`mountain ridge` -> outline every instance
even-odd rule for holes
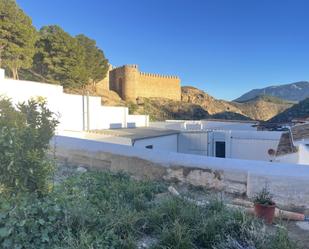
[[[236,99],[233,101],[238,102],[243,102],[251,99],[257,96],[262,95],[268,95],[280,98],[285,100],[292,101],[296,101],[298,102],[303,100],[309,97],[309,81],[300,81],[292,83],[277,85],[273,85],[266,87],[257,89],[253,89],[247,92]]]

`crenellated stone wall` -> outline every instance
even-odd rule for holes
[[[112,69],[109,73],[109,88],[114,91],[118,93],[121,98],[127,101],[131,101],[135,102],[138,97],[144,97],[149,98],[151,97],[166,98],[174,100],[181,100],[181,95],[180,78],[176,76],[170,76],[155,74],[140,72],[137,65],[124,65],[124,66]]]

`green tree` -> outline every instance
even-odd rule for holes
[[[53,164],[46,158],[46,153],[49,147],[49,140],[53,137],[55,128],[58,123],[54,115],[46,106],[45,102],[31,100],[26,103],[18,104],[16,109],[8,99],[0,99],[0,185],[7,193],[32,192],[43,194],[48,190],[48,180],[53,170]]]
[[[10,69],[14,79],[18,79],[18,72],[20,68],[30,68],[32,65],[32,59],[35,51],[34,47],[37,35],[35,28],[33,27],[31,19],[19,8],[14,0],[0,0],[0,54],[1,58],[0,61],[0,65]]]
[[[79,88],[86,84],[88,79],[85,63],[85,52],[83,47],[79,44],[75,38],[71,36],[58,26],[46,26],[41,28],[39,34],[39,38],[36,44],[37,51],[34,57],[34,66],[33,68],[35,72],[43,76],[48,82],[62,85],[67,88]]]
[[[108,70],[108,60],[106,59],[104,54],[102,50],[97,47],[96,42],[96,41],[91,39],[84,35],[80,34],[81,35],[76,36],[76,38],[80,45],[84,48],[85,54],[85,65],[87,70],[87,74],[89,81],[89,82],[96,83],[100,80],[104,79]]]

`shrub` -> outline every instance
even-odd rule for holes
[[[127,105],[129,110],[129,114],[135,114],[135,113],[138,109],[138,105],[137,104],[132,102],[128,102]]]
[[[265,186],[261,191],[256,194],[253,200],[253,201],[255,204],[268,205],[274,205],[274,203],[272,199],[273,198],[271,194],[267,188]]]
[[[22,103],[14,107],[9,99],[2,98],[0,101],[0,184],[2,187],[2,191],[10,194],[24,192],[37,192],[40,196],[48,190],[48,180],[53,170],[53,164],[47,159],[46,154],[49,147],[49,142],[54,134],[55,127],[58,123],[52,112],[48,110],[44,101],[37,101],[31,100],[26,103]]]

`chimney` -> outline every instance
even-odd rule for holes
[[[5,76],[5,70],[1,68],[0,69],[0,80],[4,80]]]

